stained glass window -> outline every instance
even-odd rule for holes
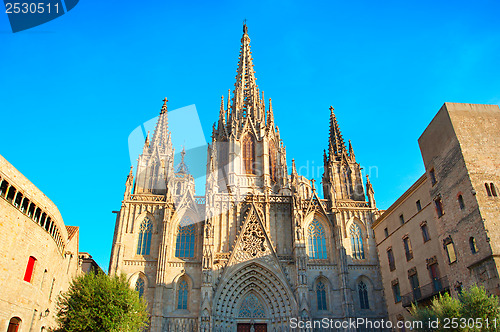
[[[187,280],[183,280],[179,283],[178,296],[178,309],[187,309],[188,293],[188,285],[186,281]]]
[[[136,282],[135,286],[135,290],[139,293],[139,297],[142,297],[144,293],[145,285],[144,281],[143,279],[139,277]]]
[[[179,225],[178,230],[176,241],[176,247],[175,256],[179,258],[190,258],[194,257],[195,238],[196,238],[195,232],[195,228],[194,224],[189,217],[185,216],[181,221]]]
[[[355,259],[364,259],[365,257],[362,234],[360,227],[356,224],[352,224],[350,228],[351,241],[352,257]]]
[[[321,281],[319,281],[316,286],[317,300],[318,310],[327,310],[326,295],[326,289],[324,283]]]
[[[369,309],[368,294],[367,288],[366,284],[362,281],[358,283],[358,289],[360,304],[361,309]]]
[[[151,220],[147,217],[146,217],[141,224],[140,227],[139,237],[137,249],[137,254],[140,255],[150,255],[151,239],[153,226]]]
[[[308,231],[308,254],[310,259],[327,259],[326,240],[325,230],[320,222],[316,218],[309,224]]]
[[[244,299],[241,304],[239,312],[239,318],[266,318],[264,307],[258,298],[253,294],[248,294]]]
[[[246,174],[255,174],[254,162],[255,158],[255,145],[254,141],[250,135],[246,135],[243,140],[243,156],[244,166]]]

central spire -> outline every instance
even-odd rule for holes
[[[249,117],[253,118],[255,122],[262,119],[263,115],[261,111],[261,101],[259,97],[259,91],[256,82],[253,60],[250,45],[250,38],[248,34],[248,28],[245,22],[243,28],[243,35],[241,39],[241,44],[237,71],[235,87],[233,94],[233,101],[231,111],[231,119],[240,122]]]

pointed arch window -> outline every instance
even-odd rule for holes
[[[241,318],[265,318],[266,316],[264,307],[259,299],[253,294],[250,294],[245,297],[240,306],[238,317]]]
[[[139,297],[142,297],[144,293],[145,288],[145,284],[144,280],[140,277],[139,277],[136,282],[135,286],[135,290],[139,293]]]
[[[247,174],[256,174],[254,165],[255,157],[255,143],[251,135],[246,135],[243,140],[243,160],[245,172]]]
[[[351,170],[349,166],[347,165],[345,165],[341,168],[343,168],[344,186],[345,191],[347,196],[349,197],[352,195],[353,191],[352,183]]]
[[[276,147],[274,143],[275,142],[271,140],[269,144],[269,172],[271,181],[276,182],[277,178],[277,171],[276,167],[277,161],[277,156]]]
[[[362,234],[360,227],[356,224],[352,224],[350,228],[351,242],[352,257],[355,259],[365,259],[365,255],[364,250]]]
[[[139,239],[138,238],[137,253],[139,255],[149,255],[150,253],[151,241],[153,225],[150,219],[151,218],[145,217],[140,226]]]
[[[326,293],[326,289],[325,284],[321,281],[319,281],[316,286],[317,302],[318,311],[319,310],[327,310]]]
[[[369,309],[368,294],[368,292],[366,284],[362,281],[360,281],[358,285],[358,291],[360,304],[360,308],[363,309]]]
[[[188,283],[184,279],[179,283],[178,294],[178,304],[177,308],[187,310],[188,292]]]
[[[322,224],[315,218],[308,226],[308,254],[310,259],[327,259],[326,236],[324,228]]]
[[[179,224],[177,236],[176,241],[176,247],[175,256],[179,258],[194,258],[194,250],[196,237],[195,232],[195,228],[194,224],[189,217],[185,216]]]

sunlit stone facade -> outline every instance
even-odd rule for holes
[[[368,180],[364,188],[360,168],[350,143],[346,147],[333,108],[330,108],[330,135],[324,156],[323,197],[319,197],[314,181],[298,175],[292,159],[292,170],[287,169],[286,151],[274,118],[271,102],[265,101],[257,86],[250,48],[250,38],[244,25],[235,88],[229,99],[221,102],[218,121],[214,126],[212,141],[208,148],[206,194],[201,197],[194,196],[194,180],[183,161],[174,167],[172,142],[168,126],[167,100],[165,100],[152,138],[146,138],[143,153],[139,156],[135,181],[131,170],[126,182],[125,195],[117,218],[110,265],[110,273],[125,273],[133,286],[145,297],[151,310],[150,331],[290,331],[290,319],[299,317],[304,320],[325,318],[340,319],[359,317],[381,319],[387,317],[372,225],[378,213],[371,184]]]

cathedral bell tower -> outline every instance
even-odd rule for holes
[[[365,195],[362,182],[361,169],[359,163],[357,163],[350,140],[349,145],[347,149],[334,112],[334,108],[330,106],[330,131],[328,152],[324,151],[324,163],[323,186],[323,190],[325,198],[333,202],[337,200],[344,200],[365,201]]]
[[[171,136],[168,127],[168,118],[167,103],[168,101],[165,97],[152,139],[150,140],[148,133],[143,149],[143,153],[139,156],[137,170],[134,194],[148,193],[160,195],[166,194],[167,184],[167,180],[173,173],[173,169],[174,151],[172,147]]]
[[[256,81],[248,29],[245,23],[243,30],[235,86],[232,96],[229,90],[226,103],[222,97],[218,121],[214,126],[211,144],[208,151],[209,176],[207,178],[207,192],[228,192],[239,195],[244,195],[250,193],[276,193],[287,186],[288,182],[286,162],[286,151],[280,138],[279,129],[275,125],[272,105],[270,99],[266,109],[264,94],[259,91]]]

